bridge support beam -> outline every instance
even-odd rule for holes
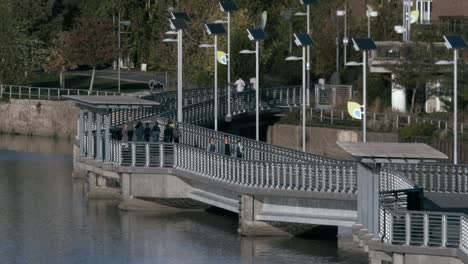
[[[378,239],[379,233],[379,195],[380,187],[379,189],[380,177],[380,164],[375,164],[375,167],[367,164],[359,162],[358,165],[357,177],[358,175],[358,223],[368,230],[369,234],[372,234],[374,239]]]
[[[253,196],[249,195],[240,195],[239,220],[239,224],[238,233],[244,236],[290,236],[290,234],[284,231],[272,226],[268,223],[256,220],[256,215],[261,211],[262,203],[257,199]]]

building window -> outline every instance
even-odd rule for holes
[[[419,12],[419,18],[418,23],[423,24],[429,24],[431,23],[432,9],[432,0],[417,0],[416,3],[416,7]]]

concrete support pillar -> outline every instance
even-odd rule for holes
[[[97,175],[93,172],[88,172],[88,183],[90,191],[92,189],[93,189],[97,188],[98,184],[97,186]]]
[[[406,112],[406,99],[407,101],[406,89],[404,88],[392,81],[392,109],[393,111]],[[392,80],[394,79],[394,75],[392,73]]]
[[[262,203],[254,197],[250,195],[240,195],[239,220],[239,226],[238,231],[240,235],[247,236],[289,236],[288,233],[272,226],[267,223],[259,221],[256,221],[256,215],[261,212],[262,207]]]
[[[87,139],[88,137],[87,144],[87,157],[92,158],[93,156],[93,136],[92,132],[93,128],[93,112],[88,111],[87,114]]]
[[[85,115],[84,111],[81,109],[80,108],[78,127],[77,131],[78,131],[79,144],[80,152],[80,156],[84,156],[85,154],[85,147],[84,136],[86,132],[85,129],[85,122],[84,124]]]
[[[103,149],[102,142],[102,116],[100,113],[96,113],[96,155],[96,160],[103,160],[103,156],[102,149]]]
[[[130,174],[124,173],[122,173],[121,176],[121,185],[122,199],[125,200],[129,199],[131,195],[131,179]]]
[[[399,254],[395,253],[393,255],[393,264],[403,264],[405,263],[404,259],[404,255],[403,254]]]
[[[108,162],[109,160],[110,162],[110,121],[111,123],[110,117],[110,113],[106,113],[104,116],[104,161]]]

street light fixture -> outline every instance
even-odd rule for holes
[[[190,21],[186,13],[172,13],[174,19],[169,19],[172,31],[166,32],[169,34],[174,34],[171,32],[177,32],[178,37],[176,41],[169,39],[164,39],[163,42],[177,42],[178,50],[178,70],[177,91],[177,122],[183,122],[183,106],[182,95],[183,97],[182,91],[183,69],[183,64],[182,60],[183,52],[183,30],[186,30],[188,27],[187,21]],[[176,17],[184,17],[182,18],[175,18]]]
[[[363,38],[357,39],[353,38],[354,49],[357,51],[362,51],[363,53],[363,60],[362,64],[363,68],[363,113],[362,111],[363,116],[362,121],[363,119],[363,142],[367,142],[367,129],[366,127],[367,103],[367,55],[368,51],[377,49],[376,45],[372,39],[368,38]]]
[[[228,102],[228,107],[227,112],[226,121],[230,122],[232,118],[231,113],[231,14],[239,10],[238,7],[234,1],[225,1],[218,3],[220,4],[220,8],[222,12],[227,13],[227,21],[218,20],[214,23],[227,23],[227,53],[226,57],[227,61],[227,76],[228,92],[227,90],[228,96],[227,100]]]
[[[454,148],[453,146],[454,151],[453,156],[454,154],[454,164],[458,164],[458,119],[457,121],[458,113],[458,62],[458,53],[459,49],[464,49],[468,48],[468,45],[463,38],[464,37],[457,35],[459,36],[444,36],[445,43],[444,43],[447,49],[454,49],[454,58],[453,62],[454,68],[454,92],[453,96],[454,100],[454,123],[453,127],[454,131]]]
[[[206,30],[209,35],[214,35],[214,45],[207,44],[203,44],[198,47],[203,48],[214,48],[214,130],[218,132],[218,61],[217,57],[218,49],[218,36],[223,35],[227,33],[225,28],[224,28],[223,24],[217,23],[212,24],[205,24]]]
[[[303,53],[302,57],[297,57],[293,56],[285,58],[288,61],[292,61],[303,60],[303,79],[302,100],[302,148],[303,152],[306,152],[306,95],[306,91],[307,87],[306,82],[307,82],[306,73],[306,55],[307,57],[306,51],[308,47],[314,45],[314,42],[310,35],[306,33],[299,34],[294,34],[295,39],[295,43],[298,47],[302,47]]]
[[[371,38],[370,28],[371,26],[370,21],[371,17],[376,17],[378,16],[378,12],[374,10],[371,6],[368,5],[367,7],[366,14],[368,21],[368,38]]]
[[[248,37],[250,40],[255,42],[256,47],[255,51],[249,50],[244,50],[240,51],[240,54],[255,54],[256,56],[256,78],[255,82],[256,98],[256,140],[259,141],[259,88],[260,90],[259,83],[259,43],[264,40],[268,39],[268,37],[266,33],[265,33],[263,29],[249,29],[247,30],[248,34]]]
[[[349,41],[347,34],[347,7],[345,4],[345,9],[343,10],[337,10],[336,15],[339,17],[344,16],[344,35],[343,39],[344,51],[343,58],[344,56],[344,64],[346,67],[347,61],[347,52]],[[338,58],[338,55],[337,56]]]

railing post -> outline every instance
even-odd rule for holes
[[[159,147],[160,145],[160,166],[161,168],[164,167],[164,144],[160,144]]]
[[[136,164],[136,147],[135,143],[132,142],[131,145],[131,150],[132,166],[134,167]]]
[[[31,87],[28,87],[28,99],[31,99]]]
[[[405,213],[405,243],[406,245],[410,245],[411,237],[411,217],[410,213]]]
[[[146,143],[145,146],[145,154],[146,152],[145,159],[145,166],[148,167],[150,166],[150,147],[149,143]]]
[[[121,165],[122,161],[122,143],[119,142],[118,145],[118,162],[119,166]]]
[[[446,247],[447,241],[447,217],[448,216],[444,215],[442,217],[442,238],[441,243],[442,241],[441,247]]]
[[[423,244],[424,246],[428,246],[429,240],[429,216],[428,214],[424,214],[424,223],[423,227],[424,231],[423,238]]]
[[[388,232],[388,240],[391,245],[393,242],[393,214],[391,213],[389,213],[389,223],[388,227],[389,231]]]

